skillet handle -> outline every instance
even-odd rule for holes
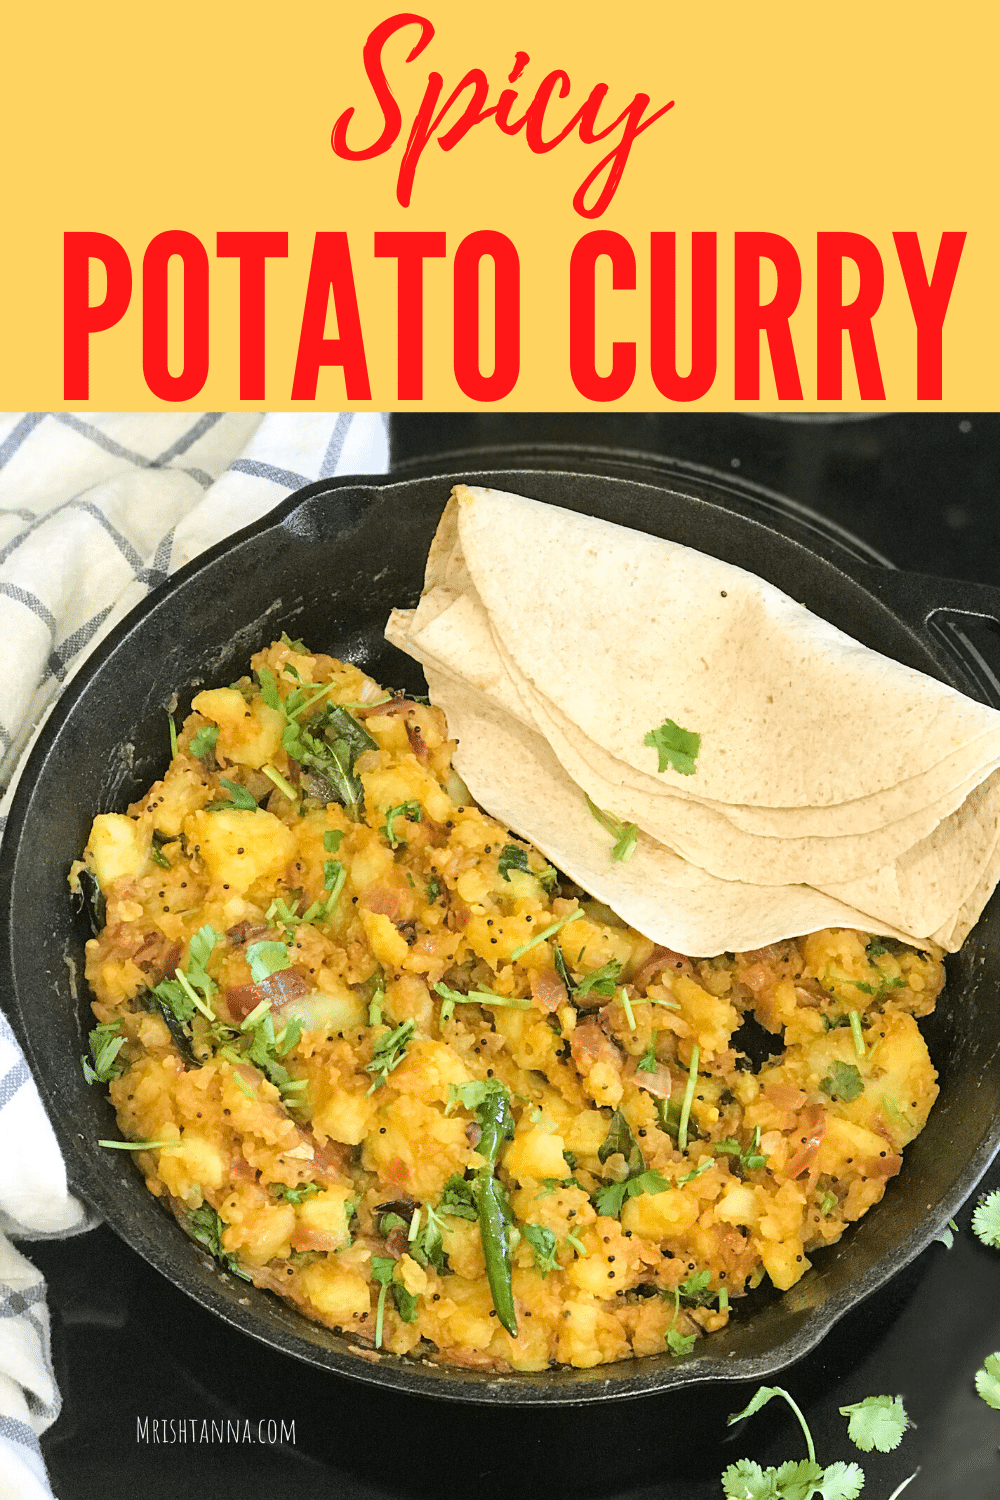
[[[987,700],[1000,707],[1000,587],[982,583],[866,566],[865,583],[869,590],[907,623],[919,638],[937,648],[943,643],[955,651],[955,635],[965,626],[976,624],[991,627],[998,637],[998,649],[991,662],[985,661],[979,652],[973,649],[976,666],[974,674]],[[971,665],[967,647],[959,653],[967,668]]]
[[[925,631],[937,616],[964,617],[1000,627],[1000,586],[920,574],[893,569],[867,568],[867,584],[873,592],[918,630]]]

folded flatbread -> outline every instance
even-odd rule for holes
[[[514,495],[459,486],[446,508],[428,559],[424,593],[416,611],[394,611],[386,635],[421,662],[459,744],[455,762],[477,799],[648,936],[692,955],[753,947],[820,926],[849,925],[957,948],[1000,876],[1000,714],[936,681],[864,647],[752,574],[677,544]],[[701,736],[693,775],[659,767],[645,736],[668,719]],[[584,795],[643,831],[629,863],[611,860],[611,840],[589,812]]]

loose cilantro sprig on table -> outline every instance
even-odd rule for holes
[[[585,793],[586,801],[589,809],[596,820],[615,840],[612,852],[612,858],[619,861],[630,859],[636,848],[638,836],[638,826],[632,822],[626,822],[616,816],[612,811],[601,808]]]
[[[701,742],[701,734],[684,729],[669,717],[659,728],[650,731],[644,738],[643,745],[656,749],[658,756],[658,773],[663,773],[672,766],[679,774],[690,775],[694,773]]]
[[[1000,1249],[1000,1188],[981,1196],[973,1213],[972,1222],[973,1231],[982,1242],[988,1246]]]
[[[983,1366],[976,1374],[975,1378],[976,1390],[986,1404],[996,1410],[1000,1410],[1000,1352],[987,1356]]]
[[[840,1414],[849,1418],[848,1435],[852,1442],[863,1452],[871,1452],[874,1448],[883,1453],[887,1453],[897,1448],[910,1423],[901,1398],[881,1395],[868,1397],[859,1402],[839,1408]]]
[[[826,1500],[857,1500],[865,1483],[864,1472],[858,1464],[838,1462],[822,1467],[817,1463],[812,1436],[804,1416],[789,1392],[780,1387],[761,1386],[744,1409],[728,1417],[729,1425],[753,1415],[776,1396],[781,1397],[793,1411],[805,1436],[808,1459],[765,1469],[751,1460],[742,1459],[727,1469],[722,1476],[723,1491],[728,1500],[810,1500],[814,1495]],[[840,1409],[842,1414],[849,1416],[848,1436],[864,1453],[876,1449],[888,1453],[898,1446],[910,1422],[900,1397],[876,1396]],[[916,1474],[899,1484],[890,1499],[897,1500]]]

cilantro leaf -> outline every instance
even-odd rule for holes
[[[672,1325],[665,1333],[665,1341],[672,1354],[676,1357],[682,1357],[690,1354],[693,1350],[696,1340],[696,1334],[684,1335],[680,1334]]]
[[[864,1485],[864,1472],[857,1463],[834,1462],[826,1467],[819,1485],[818,1494],[825,1500],[857,1500]]]
[[[825,1471],[814,1461],[809,1459],[800,1461],[789,1461],[779,1466],[773,1471],[775,1488],[782,1500],[809,1500],[815,1493],[817,1487],[825,1477]]]
[[[218,726],[202,725],[191,738],[189,748],[192,755],[197,758],[207,757],[215,748],[218,739],[219,731]]]
[[[280,638],[281,643],[297,654],[306,654],[306,648],[302,640],[294,640],[289,637],[286,631],[282,631]]]
[[[230,800],[215,800],[206,805],[204,810],[208,812],[234,809],[253,811],[257,810],[258,804],[256,800],[246,788],[225,777],[219,777],[220,785],[226,788],[230,793]]]
[[[585,793],[588,807],[594,817],[609,834],[616,840],[612,852],[613,860],[624,861],[629,859],[635,851],[638,837],[638,826],[632,822],[624,822],[609,810],[601,808]]]
[[[577,997],[584,997],[592,992],[603,997],[609,998],[614,995],[617,980],[622,972],[623,964],[613,959],[604,965],[592,971],[578,984],[574,986],[574,992]]]
[[[341,843],[345,836],[344,832],[339,830],[328,830],[324,833],[323,842],[324,850],[329,853],[336,853],[339,849]]]
[[[650,1073],[656,1073],[658,1065],[655,1052],[656,1039],[654,1034],[651,1038],[646,1052],[643,1057],[636,1065],[637,1071],[642,1071]]]
[[[449,1085],[449,1098],[446,1113],[453,1111],[457,1104],[471,1111],[477,1110],[489,1098],[506,1092],[503,1084],[496,1078],[486,1080],[475,1080],[459,1085]]]
[[[991,1408],[1000,1410],[1000,1353],[994,1353],[987,1357],[982,1368],[976,1373],[975,1382],[977,1391],[980,1396]]]
[[[365,1066],[365,1070],[376,1075],[375,1079],[367,1092],[371,1094],[384,1085],[390,1072],[395,1070],[404,1059],[407,1046],[416,1029],[415,1021],[409,1019],[393,1030],[385,1033],[375,1044],[372,1060]]]
[[[680,1284],[679,1291],[682,1296],[693,1299],[699,1298],[708,1287],[711,1277],[711,1273],[709,1269],[705,1269],[695,1273]]]
[[[508,844],[502,849],[498,862],[498,874],[509,883],[510,879],[509,871],[513,869],[530,875],[532,872],[528,862],[527,851],[515,845]]]
[[[778,1500],[773,1477],[775,1472],[772,1468],[765,1471],[756,1463],[747,1459],[740,1459],[724,1471],[721,1482],[726,1500]]]
[[[527,1223],[522,1226],[522,1233],[532,1248],[535,1265],[544,1280],[551,1271],[558,1269],[559,1264],[556,1252],[557,1242],[555,1234],[549,1229],[536,1224]]]
[[[437,1210],[439,1214],[447,1213],[453,1216],[475,1221],[477,1216],[472,1194],[472,1182],[467,1182],[461,1174],[455,1173],[445,1182]]]
[[[972,1222],[973,1231],[984,1244],[996,1248],[1000,1248],[1000,1188],[981,1196],[973,1213]]]
[[[275,1195],[282,1201],[298,1206],[309,1196],[326,1191],[325,1185],[314,1182],[308,1182],[291,1187],[280,1184],[276,1185],[278,1190]]]
[[[244,1281],[251,1281],[250,1276],[242,1270],[235,1256],[224,1249],[222,1242],[222,1234],[228,1226],[207,1202],[197,1209],[188,1211],[187,1227],[191,1236],[228,1270]]]
[[[442,887],[440,882],[435,875],[429,882],[426,887],[426,898],[429,903],[435,902],[442,893]]]
[[[124,1070],[124,1065],[115,1061],[126,1040],[120,1033],[121,1021],[108,1024],[99,1024],[90,1031],[88,1040],[93,1064],[84,1055],[81,1059],[85,1079],[89,1083],[99,1082],[106,1083],[120,1076]]]
[[[598,1215],[613,1218],[619,1218],[626,1197],[627,1183],[602,1185],[595,1194],[594,1203]]]
[[[662,773],[672,766],[679,774],[693,775],[701,741],[700,734],[682,728],[668,717],[658,729],[651,730],[644,738],[644,745],[656,749],[658,756],[658,773]]]
[[[827,1075],[821,1080],[820,1087],[831,1099],[837,1099],[847,1102],[852,1102],[864,1092],[864,1083],[860,1073],[856,1066],[833,1060]]]
[[[422,822],[422,806],[417,800],[409,800],[388,809],[386,813],[386,821],[380,831],[386,838],[392,848],[405,847],[405,841],[396,835],[395,824],[397,817],[403,817],[406,821],[417,823]]]
[[[274,940],[267,940],[248,945],[246,955],[251,971],[253,984],[260,984],[276,973],[291,968],[292,959],[288,948],[284,943]]]
[[[410,1293],[402,1283],[394,1280],[392,1284],[392,1291],[397,1310],[404,1322],[412,1323],[418,1319],[418,1295]]]
[[[871,1452],[873,1448],[885,1454],[897,1448],[910,1423],[901,1398],[882,1395],[869,1397],[857,1403],[839,1408],[841,1415],[849,1417],[848,1435],[852,1442],[863,1452]]]
[[[935,1242],[940,1242],[949,1250],[953,1248],[955,1236],[959,1231],[957,1223],[953,1220],[949,1220],[947,1224],[939,1234],[935,1238]]]

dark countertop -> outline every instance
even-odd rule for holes
[[[516,1410],[457,1406],[380,1392],[298,1365],[231,1330],[192,1303],[103,1227],[79,1238],[24,1246],[49,1280],[56,1368],[66,1406],[42,1442],[57,1500],[169,1500],[194,1494],[241,1500],[253,1485],[272,1500],[391,1500],[471,1491],[486,1500],[514,1493],[624,1500],[719,1500],[722,1468],[744,1456],[765,1465],[804,1457],[802,1436],[789,1410],[777,1402],[733,1432],[725,1416],[747,1403],[754,1386],[707,1387],[603,1407]],[[652,451],[738,473],[810,505],[909,569],[1000,584],[1000,416],[905,415],[863,421],[793,422],[724,415],[428,415],[393,419],[395,459],[498,442],[576,441]],[[995,1500],[1000,1493],[1000,1417],[976,1396],[972,1376],[986,1355],[1000,1348],[1000,1253],[983,1247],[968,1230],[971,1204],[962,1213],[954,1249],[934,1243],[901,1275],[839,1324],[818,1350],[776,1379],[789,1388],[809,1419],[820,1462],[860,1460],[866,1472],[865,1500],[884,1500],[919,1466],[906,1500]],[[902,1393],[915,1426],[894,1454],[861,1456],[850,1445],[838,1407],[868,1395]],[[231,1422],[226,1442],[152,1442],[152,1421]],[[267,1422],[292,1424],[295,1440],[267,1442]],[[1000,1166],[994,1165],[982,1188],[1000,1187]],[[147,1420],[149,1440],[137,1439],[137,1424]]]

